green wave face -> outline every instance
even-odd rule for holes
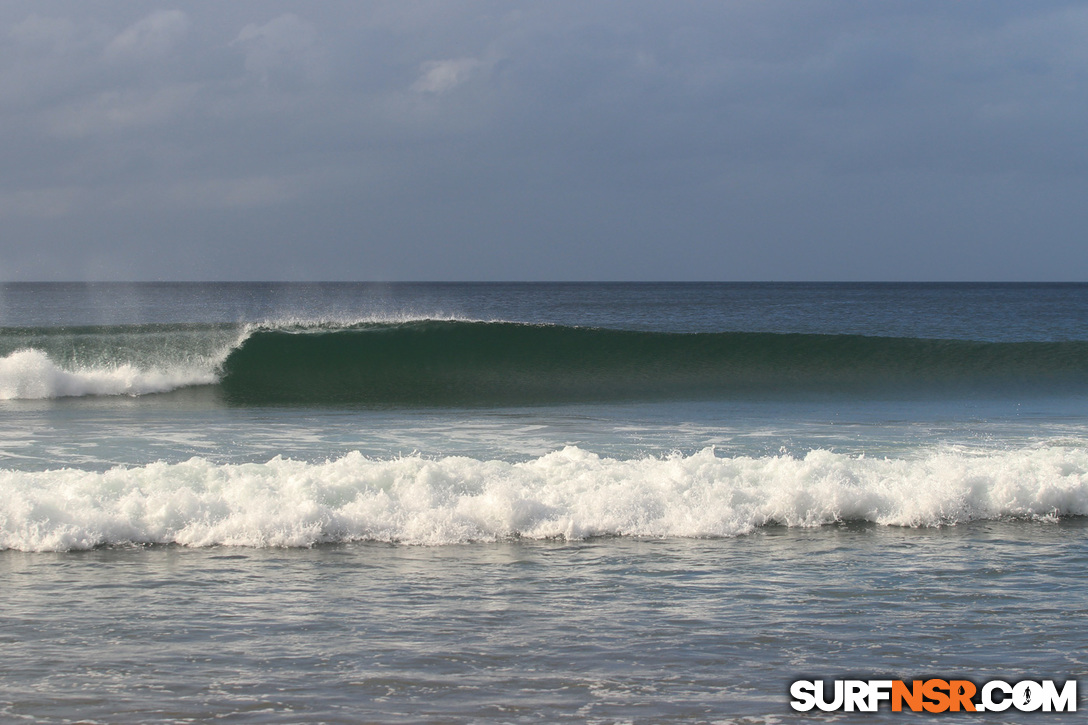
[[[503,405],[636,399],[824,394],[872,396],[890,395],[1005,394],[1027,390],[1042,394],[1088,390],[1088,342],[1000,343],[850,336],[755,333],[660,333],[506,323],[451,321],[423,321],[394,324],[366,324],[344,329],[304,331],[256,330],[222,362],[220,386],[228,401],[240,404],[337,404],[394,406]]]

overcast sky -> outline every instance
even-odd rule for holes
[[[1088,280],[1088,4],[1084,2],[663,1],[279,2],[63,2],[6,0],[0,11],[0,280]]]

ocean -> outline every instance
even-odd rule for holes
[[[1088,652],[1088,284],[866,284],[8,283],[0,295],[0,721],[58,723],[241,722],[780,723],[817,721],[898,722],[933,718],[897,712],[796,712],[790,684],[801,679],[1086,680]],[[947,713],[956,722],[1079,722],[1078,713]]]

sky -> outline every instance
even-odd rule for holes
[[[221,0],[183,2],[6,0],[0,7],[0,281],[75,280],[663,280],[1084,281],[1088,274],[1088,2],[767,0],[643,2],[639,0],[296,2]]]

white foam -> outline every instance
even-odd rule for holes
[[[186,545],[307,546],[323,542],[371,540],[431,545],[497,540],[511,537],[575,539],[598,535],[701,537],[732,537],[771,523],[807,528],[850,519],[900,526],[930,526],[1004,517],[1048,518],[1088,514],[1088,448],[1049,447],[976,455],[953,451],[935,451],[916,459],[870,459],[817,450],[803,457],[719,458],[711,448],[690,456],[617,460],[570,447],[523,463],[455,457],[432,459],[415,456],[382,461],[353,453],[332,462],[310,463],[278,458],[259,464],[218,465],[203,459],[94,472],[67,469],[42,472],[0,471],[0,548],[34,551],[79,549],[130,542]]]
[[[165,392],[187,386],[216,383],[215,362],[143,369],[127,363],[100,367],[80,367],[70,370],[62,368],[40,350],[23,349],[0,359],[0,400],[51,398],[96,395],[136,395]]]

